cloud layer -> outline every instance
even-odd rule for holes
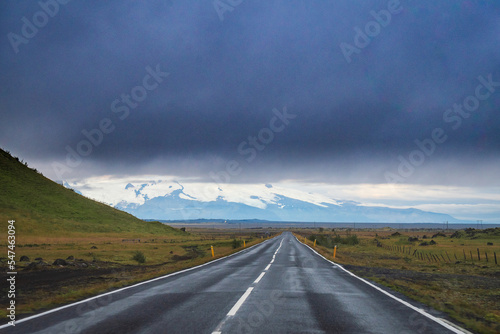
[[[91,1],[66,3],[46,0],[32,3],[5,2],[0,5],[0,35],[4,36],[0,53],[1,106],[0,143],[4,147],[34,163],[51,178],[73,178],[107,174],[158,174],[197,178],[201,181],[211,181],[210,172],[230,177],[230,182],[270,182],[289,179],[336,183],[387,183],[389,174],[399,176],[398,182],[406,183],[472,186],[499,185],[500,127],[500,49],[500,5],[492,1],[387,1],[329,1],[313,2],[304,0],[261,2],[246,1],[219,16],[211,1]],[[459,113],[453,106],[473,103],[477,88],[488,75],[494,83],[487,98],[482,99],[473,111]],[[414,142],[432,139],[436,128],[447,138],[428,154]],[[270,124],[275,116],[274,107],[282,114],[285,107],[295,118]],[[40,26],[34,36],[27,38],[26,20]],[[67,161],[68,152],[79,150],[80,163],[73,157],[73,168]],[[156,81],[147,68],[170,74]],[[352,46],[358,50],[347,58],[341,44]],[[406,170],[401,158],[413,164],[413,170]],[[55,172],[53,162],[69,167]],[[231,160],[234,174],[226,174]],[[489,91],[483,82],[482,97]],[[85,133],[94,135],[94,145]],[[47,23],[39,12],[47,13]],[[254,148],[255,155],[244,150]]]

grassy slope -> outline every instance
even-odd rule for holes
[[[0,149],[0,227],[3,235],[7,230],[7,221],[12,219],[16,220],[17,237],[30,236],[64,237],[78,234],[99,233],[123,233],[131,235],[139,235],[178,234],[182,232],[157,222],[146,223],[126,213],[86,198],[46,178],[23,164],[6,152]]]

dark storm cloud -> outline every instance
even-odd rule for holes
[[[72,1],[59,7],[58,12],[25,44],[19,44],[16,54],[7,36],[11,32],[20,35],[24,16],[32,22],[35,13],[41,10],[37,2],[2,2],[0,9],[2,47],[1,52],[0,145],[30,159],[64,162],[67,145],[74,149],[84,138],[81,131],[97,128],[103,118],[111,119],[114,128],[84,161],[100,166],[112,163],[137,170],[139,164],[153,165],[158,161],[179,161],[151,169],[174,174],[190,173],[206,176],[208,171],[222,168],[229,158],[244,162],[247,157],[238,153],[238,145],[269,125],[275,108],[298,115],[252,162],[251,168],[257,172],[249,178],[270,177],[306,177],[312,171],[324,178],[336,170],[338,180],[357,171],[357,177],[364,182],[384,182],[384,171],[396,171],[400,156],[407,157],[416,148],[413,140],[431,138],[433,128],[443,128],[448,138],[426,162],[458,161],[462,168],[474,161],[490,162],[500,150],[500,87],[454,131],[443,119],[444,112],[474,92],[479,82],[477,77],[491,75],[496,82],[500,81],[500,6],[494,1],[400,1],[399,10],[366,47],[351,55],[352,60],[349,64],[340,49],[341,42],[355,46],[355,27],[361,28],[374,19],[369,12],[387,9],[390,1],[245,1],[219,18],[212,1]],[[142,83],[148,67],[158,67],[170,74],[122,120],[111,110],[111,103]],[[279,166],[288,166],[294,172],[282,173]]]

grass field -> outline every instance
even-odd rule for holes
[[[333,246],[337,244],[337,249],[335,261],[357,274],[400,292],[409,297],[444,312],[470,330],[480,333],[500,333],[500,265],[495,264],[494,254],[496,253],[498,263],[500,252],[500,228],[482,231],[470,229],[465,231],[425,231],[365,230],[355,232],[347,230],[296,230],[295,236],[312,247],[316,239],[316,249],[326,257],[333,260]]]

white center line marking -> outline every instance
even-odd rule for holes
[[[233,307],[228,313],[227,316],[234,316],[245,301],[248,297],[254,288],[252,287],[251,287],[246,290],[246,291]]]
[[[259,276],[254,282],[255,283],[259,283],[259,282],[265,274],[265,272],[262,272]]]
[[[254,288],[255,287],[249,287],[246,291],[232,308],[226,316],[219,324],[216,329],[211,333],[214,334],[222,334],[221,328],[225,325],[225,323],[235,315],[239,309],[243,304],[250,294]],[[255,284],[259,283],[262,278],[270,267],[273,262],[274,262],[275,258],[276,255],[281,247],[282,244],[284,239],[282,239],[278,248],[275,252],[271,261],[265,269],[265,271],[261,273],[258,277],[253,283],[254,284]]]

